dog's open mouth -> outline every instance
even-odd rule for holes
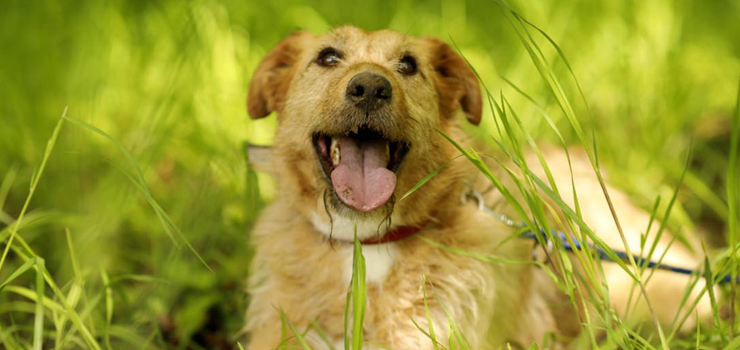
[[[330,181],[337,196],[344,204],[353,209],[362,212],[370,212],[386,204],[392,196],[396,186],[396,172],[409,148],[406,142],[388,140],[379,133],[367,128],[360,128],[345,135],[329,135],[318,133],[313,135],[313,142],[322,170]]]

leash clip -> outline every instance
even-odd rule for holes
[[[464,192],[461,197],[461,200],[463,204],[472,199],[476,202],[479,211],[485,211],[485,205],[484,200],[482,194],[478,191],[472,188],[471,188],[467,190],[469,191]]]
[[[516,222],[506,215],[495,211],[488,207],[485,202],[482,193],[475,189],[469,187],[468,191],[462,193],[461,200],[464,205],[470,199],[474,200],[477,204],[478,210],[490,215],[494,217],[501,222],[510,227],[521,228],[522,226]]]
[[[480,192],[472,188],[470,188],[461,195],[461,202],[464,204],[471,200],[476,202],[479,211],[483,211],[499,220],[501,222],[510,227],[521,228],[522,226],[517,224],[514,220],[503,214],[494,211],[487,207],[485,204],[483,196]],[[549,257],[554,248],[552,241],[545,238],[545,244],[541,245],[536,239],[531,254],[533,261],[538,261],[544,264],[549,263]],[[538,247],[542,247],[543,254],[538,254]],[[540,255],[544,255],[544,257],[538,256]]]

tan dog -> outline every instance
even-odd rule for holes
[[[247,107],[252,118],[261,118],[277,111],[279,126],[274,142],[271,168],[276,177],[280,191],[275,201],[266,208],[251,236],[256,252],[249,285],[250,300],[246,328],[250,335],[249,349],[273,349],[282,342],[279,308],[300,331],[314,322],[337,344],[341,345],[347,288],[351,277],[352,243],[356,228],[367,263],[368,303],[364,324],[365,341],[394,349],[433,349],[431,340],[414,325],[412,319],[424,329],[428,328],[421,285],[423,276],[433,297],[428,300],[437,340],[447,341],[448,323],[441,300],[474,349],[497,348],[508,341],[525,345],[541,341],[548,331],[573,336],[579,329],[575,311],[566,316],[553,306],[563,298],[541,269],[527,265],[493,264],[441,249],[418,238],[422,236],[446,245],[488,256],[517,260],[531,260],[532,243],[522,239],[508,239],[515,231],[484,212],[475,203],[460,200],[472,188],[490,188],[479,172],[464,158],[452,163],[411,196],[399,202],[398,198],[442,164],[460,154],[437,130],[463,143],[465,139],[458,126],[461,111],[473,125],[481,120],[481,94],[476,76],[464,60],[446,44],[436,39],[408,37],[391,31],[366,32],[352,27],[343,27],[321,37],[300,31],[285,39],[266,56],[253,75]],[[622,245],[602,193],[584,159],[576,160],[575,171],[584,219],[614,247]],[[658,272],[648,289],[658,316],[666,323],[672,320],[686,280],[667,273]],[[632,206],[624,196],[612,190],[617,211],[624,214],[623,225],[633,250],[639,246],[639,234],[647,225],[648,215]],[[614,264],[603,264],[616,309],[623,308],[631,282]],[[570,173],[562,154],[555,152],[548,156],[563,193],[570,193]],[[664,261],[694,267],[696,261],[686,249],[675,246]],[[508,214],[503,196],[490,190],[486,203]],[[318,349],[327,347],[314,333],[307,334],[308,341]],[[708,305],[702,300],[699,311],[706,312]],[[654,294],[670,291],[659,299]],[[662,242],[657,256],[666,248]]]

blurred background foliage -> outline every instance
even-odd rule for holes
[[[567,123],[500,9],[493,1],[255,1],[99,1],[3,0],[0,17],[0,117],[0,238],[4,249],[9,227],[19,215],[47,142],[66,105],[70,117],[90,123],[120,141],[133,156],[153,196],[215,273],[209,272],[178,238],[170,239],[147,199],[128,177],[137,170],[113,142],[75,124],[65,123],[19,233],[45,262],[56,283],[64,290],[74,278],[71,255],[75,254],[89,299],[111,290],[111,321],[106,321],[107,306],[93,304],[85,320],[96,337],[111,333],[115,349],[131,343],[159,346],[170,344],[229,348],[242,323],[247,297],[242,293],[250,259],[247,233],[262,203],[274,196],[274,186],[265,176],[248,171],[243,152],[244,141],[269,145],[275,125],[274,117],[250,122],[244,106],[249,78],[264,54],[284,36],[302,28],[319,34],[346,23],[370,30],[388,28],[412,35],[435,36],[456,44],[479,73],[493,95],[505,94],[532,133],[543,142],[557,142],[535,107],[503,81],[508,78],[551,114],[569,142],[575,142]],[[690,147],[693,159],[669,224],[675,229],[699,232],[714,248],[723,245],[728,213],[724,188],[730,127],[740,69],[740,1],[613,0],[511,1],[523,16],[544,30],[561,46],[583,90],[591,112],[587,113],[565,65],[548,45],[541,45],[554,71],[558,72],[599,149],[599,158],[614,184],[628,192],[641,206],[649,207],[659,195],[667,199],[677,185]],[[31,343],[33,301],[3,290],[0,294],[0,342]],[[22,263],[12,251],[0,274],[1,282]],[[483,126],[470,132],[480,136],[494,134],[490,111],[486,111]],[[31,273],[12,284],[34,286]],[[68,247],[64,229],[69,229],[73,250]],[[116,283],[103,284],[105,275]]]

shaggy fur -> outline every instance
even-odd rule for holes
[[[508,239],[514,231],[461,197],[472,187],[483,192],[491,186],[468,161],[457,159],[411,196],[364,215],[342,205],[322,172],[311,142],[312,133],[344,133],[366,123],[390,139],[410,142],[410,150],[397,173],[398,179],[394,198],[398,198],[436,168],[460,153],[435,130],[440,130],[462,143],[468,141],[458,127],[461,113],[474,125],[481,119],[481,94],[476,76],[463,59],[446,44],[436,39],[409,37],[390,31],[367,32],[351,27],[343,27],[321,37],[300,31],[285,39],[268,54],[253,75],[247,107],[252,118],[262,118],[275,111],[280,125],[274,140],[271,168],[280,188],[276,200],[265,209],[253,231],[251,242],[256,249],[249,285],[250,298],[246,328],[250,335],[249,349],[273,349],[281,343],[281,323],[278,308],[302,331],[315,321],[336,343],[343,338],[343,319],[351,266],[352,240],[356,223],[360,240],[384,233],[390,217],[391,228],[403,225],[424,225],[418,236],[483,255],[515,260],[530,260],[533,246],[528,240]],[[489,263],[441,249],[415,237],[379,246],[365,246],[368,274],[368,304],[364,327],[366,341],[396,349],[433,349],[430,339],[416,328],[411,319],[426,328],[426,319],[421,284],[424,277],[429,291],[438,297],[428,299],[437,339],[448,339],[448,325],[440,300],[465,334],[473,349],[492,349],[509,342],[525,345],[542,341],[547,332],[573,337],[579,330],[577,315],[570,307],[555,307],[565,300],[542,270],[533,266]],[[618,248],[622,246],[607,204],[585,157],[574,156],[579,199],[585,221],[609,243]],[[370,119],[347,106],[344,91],[350,78],[363,71],[379,72],[390,80],[394,94],[389,107]],[[669,323],[674,315],[687,279],[658,271],[647,289],[661,321]],[[639,233],[647,226],[648,216],[630,203],[624,195],[610,189],[633,251],[639,248]],[[603,264],[615,309],[623,311],[631,281],[615,264]],[[564,197],[570,195],[570,173],[561,152],[551,151],[547,156]],[[694,268],[698,261],[685,248],[674,245],[664,261]],[[329,46],[342,52],[340,65],[327,69],[316,64],[317,55]],[[417,58],[419,72],[412,76],[401,76],[395,67],[405,54]],[[512,214],[500,194],[491,190],[486,192],[486,203],[504,213]],[[326,347],[311,333],[308,339],[317,350]],[[699,304],[698,313],[708,313],[709,306],[704,299]],[[660,242],[658,256],[665,250],[668,242]]]

